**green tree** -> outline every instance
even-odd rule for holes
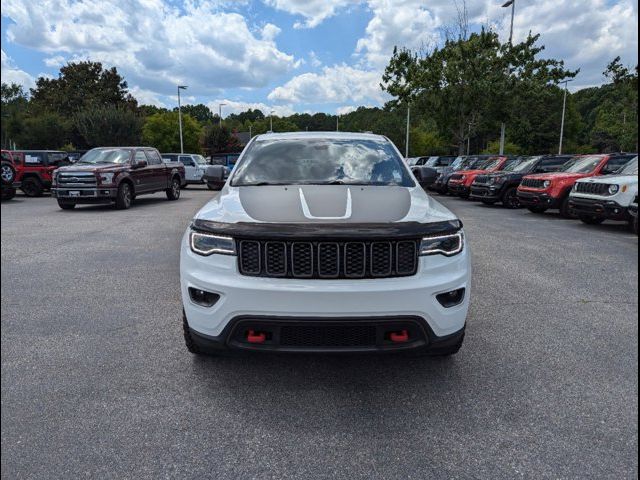
[[[213,121],[217,116],[213,114],[209,107],[203,104],[198,104],[196,105],[185,105],[181,107],[182,113],[187,114],[202,124]],[[177,112],[177,107],[173,110]]]
[[[502,44],[496,32],[483,29],[466,37],[465,30],[456,38],[448,38],[443,45],[423,55],[419,55],[407,49],[396,49],[383,75],[381,87],[394,97],[393,103],[397,105],[410,103],[419,111],[428,111],[435,121],[441,137],[449,139],[461,154],[468,139],[490,130],[497,131],[500,121],[508,121],[513,116],[518,95],[535,93],[566,78],[574,77],[577,72],[566,71],[562,61],[538,58],[545,47],[537,45],[539,35],[531,35],[522,43],[513,45]]]
[[[18,140],[24,132],[24,119],[28,105],[28,98],[21,85],[13,84],[1,83],[1,113],[2,117],[1,126],[1,136],[3,148],[10,148],[13,142]]]
[[[143,119],[133,110],[115,106],[101,106],[99,107],[86,108],[73,115],[73,125],[87,147],[109,146],[140,145]]]
[[[142,130],[142,139],[145,145],[153,146],[162,152],[180,152],[179,120],[177,110],[172,112],[156,113],[146,118]],[[183,144],[185,152],[194,153],[200,153],[200,138],[203,130],[200,124],[194,118],[187,114],[182,114],[182,121]]]
[[[36,149],[57,149],[67,143],[71,143],[72,129],[72,125],[70,120],[54,112],[45,112],[38,115],[25,118],[23,130],[16,140],[17,145],[21,148]]]
[[[38,78],[35,88],[31,89],[31,106],[34,111],[46,111],[71,116],[76,112],[88,108],[97,108],[101,106],[119,106],[134,108],[138,102],[128,93],[127,83],[118,73],[116,68],[104,69],[101,63],[88,61],[71,63],[62,67],[58,77],[53,79],[42,77]]]
[[[218,124],[211,124],[205,127],[204,134],[202,140],[202,145],[203,149],[207,155],[218,153],[228,153],[241,151],[240,143],[237,138],[225,125],[221,126]]]

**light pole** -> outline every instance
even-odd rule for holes
[[[515,9],[515,0],[509,0],[503,4],[501,8],[506,8],[511,7],[511,21],[510,26],[509,45],[512,46],[513,34],[514,19]],[[505,139],[506,131],[506,125],[504,121],[501,124],[500,148],[499,154],[502,155],[504,154]]]
[[[339,114],[337,114],[336,117],[336,132],[340,131],[339,130]]]
[[[567,79],[560,83],[565,83],[563,103],[561,125],[558,154],[561,155],[563,146],[564,127],[565,119],[566,105],[568,89],[568,83],[574,80],[572,79]]]
[[[250,123],[249,127],[250,141],[252,137],[252,126]]]
[[[220,103],[219,106],[219,126],[222,127],[222,106],[224,106],[227,104],[225,103]]]
[[[515,0],[509,0],[503,4],[501,8],[506,8],[511,7],[511,22],[510,29],[509,44],[512,44],[513,34],[514,17],[515,11]]]
[[[180,90],[186,90],[187,86],[183,85],[179,85],[177,86],[178,94],[178,99],[179,121],[179,126],[180,148],[180,153],[184,153],[183,144],[182,120],[181,115],[181,107],[180,94]]]
[[[408,159],[409,157],[409,151],[410,129],[410,104],[408,104],[407,107],[406,129],[405,150],[405,158]]]
[[[272,134],[273,130],[273,123],[272,119],[273,113],[275,113],[276,112],[272,110],[269,114],[270,124],[270,131]]]

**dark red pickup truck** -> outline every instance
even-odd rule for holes
[[[128,209],[138,195],[164,191],[169,200],[177,200],[180,196],[180,188],[184,179],[184,166],[180,163],[164,163],[157,149],[146,147],[102,147],[93,149],[85,154],[73,165],[59,168],[54,171],[52,181],[52,193],[61,209],[72,209],[78,204],[88,204],[115,203],[116,209]]]

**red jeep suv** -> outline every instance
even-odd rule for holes
[[[564,218],[575,218],[569,205],[569,195],[576,181],[580,179],[594,176],[611,174],[616,172],[636,156],[635,154],[599,154],[597,155],[582,155],[574,157],[566,163],[560,172],[531,175],[524,177],[518,189],[517,194],[520,203],[534,213],[542,213],[549,209],[558,209]]]
[[[472,170],[465,170],[457,172],[450,177],[448,184],[448,189],[449,193],[460,196],[462,198],[468,198],[470,195],[471,186],[478,175],[483,174],[490,173],[502,170],[507,165],[520,160],[506,157],[507,156],[498,156],[489,158],[476,169]]]

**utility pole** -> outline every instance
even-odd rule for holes
[[[272,134],[273,130],[273,124],[272,117],[274,112],[275,114],[275,111],[270,111],[269,117],[270,121],[270,131]]]
[[[568,79],[560,83],[565,83],[563,103],[560,136],[559,143],[559,147],[558,154],[561,155],[563,146],[564,126],[565,121],[566,105],[568,89],[568,83],[573,79]]]
[[[182,85],[178,85],[177,89],[178,91],[178,99],[179,121],[179,126],[180,148],[180,153],[184,153],[183,144],[182,120],[181,115],[181,107],[180,94],[180,90],[186,90],[187,86]]]
[[[503,9],[511,6],[511,21],[510,26],[509,45],[512,46],[513,36],[514,23],[515,7],[515,0],[509,0],[502,5]],[[500,148],[499,154],[502,155],[504,154],[505,139],[506,131],[506,125],[504,121],[501,124]]]
[[[409,157],[409,152],[410,130],[410,104],[408,104],[407,107],[406,129],[405,154],[405,158],[408,159]]]
[[[224,106],[227,104],[225,103],[220,103],[219,106],[219,126],[222,127],[222,106]]]
[[[337,114],[336,119],[336,132],[339,132],[339,114]]]

